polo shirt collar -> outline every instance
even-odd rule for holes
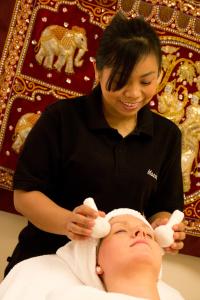
[[[98,85],[98,86],[94,88],[88,98],[87,97],[86,105],[87,121],[89,128],[94,129],[110,129],[110,127],[105,118],[103,113],[102,104],[102,95],[100,85]],[[141,135],[153,136],[153,117],[152,113],[149,108],[147,104],[139,111],[137,125],[133,132],[130,133],[130,135]]]
[[[86,103],[86,107],[87,121],[89,128],[94,129],[106,129],[110,128],[110,127],[106,120],[104,116],[102,102],[102,95],[100,85],[97,85],[92,91],[90,95],[88,97]]]
[[[153,135],[153,115],[148,106],[149,105],[145,105],[138,113],[137,125],[133,132],[133,134],[139,135],[142,134],[147,135],[152,137]]]

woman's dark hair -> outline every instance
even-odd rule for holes
[[[162,58],[160,41],[155,31],[142,17],[138,17],[130,19],[126,18],[120,11],[113,18],[110,24],[106,28],[103,34],[96,56],[96,66],[98,71],[102,71],[104,67],[110,67],[112,70],[106,86],[110,92],[113,83],[115,80],[114,89],[115,91],[123,87],[128,81],[134,67],[141,58],[151,53],[155,55],[157,59],[159,71],[160,71]]]

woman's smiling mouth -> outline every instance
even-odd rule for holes
[[[120,102],[126,110],[132,110],[140,107],[142,101],[133,102],[132,104],[132,102],[128,102],[122,101],[120,99]]]

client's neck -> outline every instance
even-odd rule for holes
[[[134,273],[136,274],[130,273],[132,274],[126,274],[126,276],[120,276],[115,274],[106,279],[105,280],[106,288],[108,292],[112,292],[121,293],[129,295],[136,297],[140,297],[149,299],[154,300],[160,300],[157,287],[157,276],[151,272],[149,271],[138,271]]]

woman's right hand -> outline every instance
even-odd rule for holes
[[[14,190],[14,201],[16,210],[26,217],[30,222],[40,229],[47,232],[60,235],[65,235],[72,240],[85,239],[89,238],[92,232],[92,227],[94,226],[96,217],[101,216],[103,217],[106,214],[103,212],[94,210],[88,206],[84,205],[77,206],[73,211],[71,211],[59,206],[44,194],[39,191],[31,191],[29,192],[21,190]]]
[[[96,211],[86,205],[81,205],[77,207],[69,214],[67,222],[67,232],[66,234],[70,240],[82,240],[86,239],[90,237],[92,232],[92,228],[95,224],[95,220],[99,215],[104,217],[105,213],[100,211]]]

